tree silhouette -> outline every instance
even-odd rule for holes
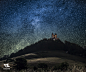
[[[14,61],[15,65],[14,67],[18,70],[27,69],[27,60],[24,58],[17,58],[15,62]]]

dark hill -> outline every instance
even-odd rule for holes
[[[14,57],[18,56],[29,53],[41,51],[49,51],[62,50],[67,50],[65,48],[65,44],[58,39],[59,40],[54,41],[51,39],[46,40],[48,39],[46,39],[44,39],[32,45],[28,46],[23,49],[22,49],[16,53],[14,54],[15,53],[11,54],[10,58],[11,57],[13,57],[16,56]]]
[[[59,39],[55,40],[55,41],[51,39],[45,39],[47,38],[44,39],[39,41],[34,44],[31,45],[26,47],[25,48],[20,50],[16,53],[12,53],[10,56],[10,58],[19,56],[30,53],[42,51],[60,51],[58,50],[63,51],[64,51],[68,53],[73,55],[77,55],[82,57],[86,57],[86,50],[83,49],[83,48],[76,44],[68,42],[69,41],[65,41],[65,43],[64,43]]]

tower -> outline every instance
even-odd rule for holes
[[[54,38],[54,34],[52,32],[52,38]]]
[[[57,34],[55,33],[54,37],[55,35],[55,39],[57,39]]]
[[[54,40],[54,41],[60,38],[57,38],[57,36],[56,32],[54,36],[53,32],[51,37],[53,38],[50,38]]]

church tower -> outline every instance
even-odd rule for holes
[[[57,34],[55,32],[55,39],[57,39]]]
[[[52,32],[52,38],[54,38],[54,34]]]
[[[57,35],[56,32],[54,36],[53,32],[51,36],[52,38],[51,39],[55,40],[53,41],[60,39],[56,37],[58,36]]]

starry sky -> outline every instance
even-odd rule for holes
[[[53,33],[57,33],[57,37],[62,41],[64,42],[66,40],[71,42],[74,43],[78,44],[83,47],[85,44],[86,46],[86,1],[84,0],[0,0],[0,57],[3,57],[1,56],[6,55],[17,52],[19,50],[24,48],[25,47],[35,43],[44,38],[51,38],[52,31]]]

